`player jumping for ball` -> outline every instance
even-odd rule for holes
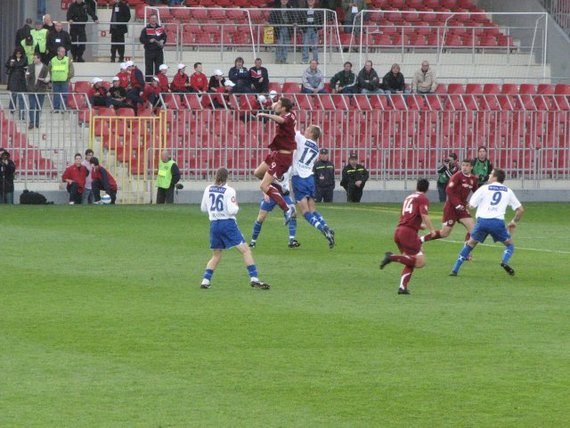
[[[257,118],[267,118],[277,123],[277,130],[274,138],[269,147],[271,151],[264,161],[255,170],[254,175],[262,180],[260,187],[262,191],[278,204],[285,214],[285,224],[288,224],[296,215],[295,209],[294,205],[288,205],[281,193],[281,186],[277,183],[283,180],[284,174],[288,171],[292,164],[292,160],[293,152],[296,147],[295,136],[296,116],[292,111],[293,103],[290,99],[281,97],[277,102],[273,104],[272,108],[276,114],[262,113],[258,113]]]

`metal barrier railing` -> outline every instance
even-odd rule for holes
[[[540,0],[540,2],[544,7],[552,16],[557,23],[564,29],[567,34],[570,34],[570,1],[566,0]]]

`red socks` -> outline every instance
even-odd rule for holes
[[[400,288],[402,289],[406,289],[408,288],[408,284],[411,278],[414,268],[409,266],[405,266],[401,273]]]
[[[283,211],[286,212],[289,208],[286,202],[281,194],[277,188],[272,184],[271,186],[270,184],[267,194],[272,200],[276,202]]]
[[[427,242],[431,240],[442,239],[440,230],[436,231],[434,235],[428,234],[423,237],[424,238],[424,242]]]
[[[416,256],[398,255],[394,255],[390,256],[390,261],[397,262],[403,264],[408,268],[412,268],[415,266],[416,260]]]

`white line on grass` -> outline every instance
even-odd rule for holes
[[[541,252],[561,254],[570,254],[570,251],[556,250],[546,249],[530,248],[520,247],[515,245],[515,249],[518,250],[534,251]],[[437,241],[439,242],[459,244],[464,244],[464,241],[460,241],[447,239],[442,239]],[[496,247],[500,246],[496,244],[492,244],[478,243],[477,246]]]

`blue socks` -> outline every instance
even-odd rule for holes
[[[247,268],[248,274],[251,279],[256,279],[258,278],[258,274],[257,269],[255,264],[247,266]]]
[[[252,239],[253,241],[257,240],[258,237],[261,231],[262,225],[262,223],[260,223],[257,221],[255,221],[253,228],[252,235]]]
[[[322,216],[318,211],[314,211],[313,214],[323,226],[325,229],[327,226],[327,224],[325,220]]]
[[[514,245],[512,244],[508,245],[507,245],[504,251],[503,256],[502,263],[507,265],[514,252]]]
[[[321,233],[326,225],[326,223],[320,221],[318,217],[316,216],[316,212],[311,212],[313,213],[306,212],[308,213],[303,214],[304,218],[314,227],[318,229]]]
[[[214,270],[210,269],[207,268],[204,273],[203,278],[205,280],[210,281],[214,273]]]
[[[452,273],[453,272],[457,273],[463,263],[468,257],[473,248],[465,244],[463,248],[459,254],[459,256],[452,269]]]
[[[296,226],[297,226],[295,217],[294,219],[293,217],[288,224],[289,234],[289,238],[290,240],[295,239],[296,233]]]

